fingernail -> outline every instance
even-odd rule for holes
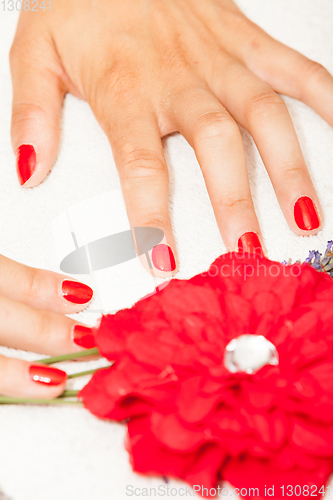
[[[24,183],[30,178],[36,167],[36,154],[35,150],[33,146],[24,144],[19,147],[16,152],[17,164],[17,173],[20,185],[26,184]]]
[[[158,270],[168,272],[172,271],[176,269],[176,264],[175,260],[174,255],[171,248],[167,245],[163,244],[159,244],[152,249],[152,253],[151,255],[153,264]]]
[[[238,252],[258,253],[262,253],[262,247],[259,238],[257,234],[253,232],[247,232],[242,235],[238,240]]]
[[[82,304],[86,303],[90,301],[93,295],[93,291],[88,285],[75,281],[65,280],[62,284],[62,291],[64,298],[70,302],[77,304]]]
[[[295,221],[298,227],[302,230],[308,230],[308,231],[316,229],[320,226],[320,221],[313,202],[310,197],[300,197],[296,202],[294,206],[294,215]]]
[[[59,369],[47,366],[39,365],[30,365],[29,370],[29,374],[32,380],[39,383],[44,384],[51,386],[63,384],[67,379],[67,373]]]
[[[81,325],[75,325],[73,331],[73,342],[77,345],[84,348],[88,349],[96,347],[95,337],[94,333],[95,329],[91,328]]]

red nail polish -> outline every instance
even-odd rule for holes
[[[34,364],[29,366],[29,374],[32,380],[39,383],[44,384],[51,386],[63,384],[67,379],[67,373],[63,371],[52,367],[41,365]]]
[[[73,331],[73,342],[79,346],[84,348],[89,349],[96,347],[95,337],[94,332],[94,328],[90,328],[82,325],[75,325]]]
[[[168,272],[172,271],[176,269],[176,264],[174,256],[171,248],[167,245],[163,244],[159,244],[152,249],[152,261],[154,266],[159,270],[163,271]]]
[[[30,178],[36,167],[36,154],[35,150],[33,146],[24,144],[20,146],[17,150],[16,154],[17,160],[17,173],[20,184],[23,185]]]
[[[308,230],[308,231],[316,229],[320,226],[320,221],[313,202],[310,197],[300,197],[296,202],[294,208],[294,215],[295,221],[298,227],[302,230]]]
[[[247,232],[242,235],[238,240],[238,252],[259,253],[263,253],[261,245],[259,238],[257,234],[253,232]]]
[[[86,303],[90,301],[93,295],[93,290],[89,286],[82,283],[68,280],[64,280],[62,284],[62,291],[64,298],[70,302],[77,304],[82,304]]]

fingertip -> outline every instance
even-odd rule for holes
[[[137,237],[136,239],[136,251],[140,261],[145,269],[151,274],[157,278],[172,278],[178,271],[178,266],[175,241],[171,232],[168,230],[168,237],[166,237],[166,232],[156,228],[149,227],[143,228],[150,232],[149,233],[155,229],[164,235],[159,241],[152,245],[148,245],[151,241],[147,232],[147,238],[146,242],[140,237],[140,245]]]
[[[302,195],[297,197],[292,204],[292,222],[291,226],[295,233],[304,236],[308,236],[317,234],[322,229],[324,221],[324,215],[318,200],[313,196]]]
[[[57,368],[47,365],[37,364],[30,364],[28,368],[29,377],[32,381],[42,385],[50,387],[55,386],[62,386],[66,384],[67,378],[67,373]]]
[[[237,252],[247,253],[249,254],[265,256],[267,253],[266,249],[261,237],[259,236],[257,232],[251,231],[247,231],[240,236],[237,241]]]
[[[67,373],[60,369],[46,365],[37,363],[28,364],[27,371],[27,378],[29,379],[31,387],[31,397],[50,399],[54,399],[64,392],[68,377]]]
[[[164,273],[175,273],[177,266],[175,256],[173,251],[171,247],[165,243],[161,243],[154,247],[151,252],[151,260],[153,265],[155,269]]]
[[[39,97],[35,95],[31,96],[22,95],[23,102],[17,100],[17,96],[13,103],[11,130],[11,137],[13,150],[16,158],[16,171],[18,180],[20,185],[25,188],[35,187],[43,181],[54,164],[57,155],[60,137],[60,117],[63,95],[64,94],[59,92],[55,95],[51,94],[55,91],[51,89],[50,84],[47,91],[49,94],[49,101],[39,103]],[[31,103],[25,104],[26,100],[35,100]]]
[[[97,347],[96,340],[96,328],[87,326],[83,324],[74,324],[71,333],[71,338],[73,343],[80,348],[91,349]],[[79,353],[82,350],[80,349]]]
[[[23,360],[12,358],[8,358],[4,356],[0,356],[1,372],[2,376],[0,380],[0,394],[4,396],[18,398],[41,399],[53,399],[57,397],[64,391],[68,376],[65,371],[36,362],[30,362]]]
[[[65,391],[68,378],[68,376],[66,372],[52,366],[40,364],[38,362],[28,365],[27,373],[27,377],[29,380],[29,385],[25,393],[20,396],[25,397],[41,399],[54,399],[60,396]]]
[[[18,181],[21,187],[26,188],[32,188],[37,186],[43,182],[52,168],[57,156],[59,140],[59,132],[48,130],[44,130],[39,134],[30,134],[27,139],[16,140],[13,146],[15,156],[16,172]],[[38,135],[39,140],[35,140],[34,135]]]
[[[72,304],[79,305],[87,306],[90,301],[92,300],[93,296],[93,291],[91,287],[83,283],[69,279],[65,279],[61,285],[61,292],[64,299]]]
[[[22,144],[17,148],[15,153],[16,157],[16,169],[17,175],[20,185],[26,187],[26,183],[31,177],[36,169],[37,163],[37,159],[36,150],[34,146],[30,144]]]

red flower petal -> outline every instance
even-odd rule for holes
[[[220,394],[215,394],[212,396],[200,397],[198,394],[202,380],[202,377],[193,377],[186,380],[182,383],[177,401],[179,417],[185,422],[190,423],[197,423],[205,419],[212,412],[214,407],[221,398]]]
[[[204,444],[213,442],[214,441],[213,437],[209,431],[209,429],[195,430],[191,430],[190,428],[184,427],[175,414],[169,414],[165,415],[155,412],[151,416],[151,429],[156,439],[168,449],[174,452],[183,452],[187,453],[192,452],[200,446]]]
[[[229,254],[217,258],[207,275],[199,275],[187,281],[173,279],[162,291],[139,302],[132,308],[102,319],[96,338],[101,353],[116,364],[110,369],[97,372],[80,394],[86,407],[101,418],[128,419],[128,445],[134,469],[141,472],[174,476],[207,487],[215,487],[221,475],[237,487],[260,487],[260,496],[267,499],[263,487],[275,484],[275,498],[281,496],[281,486],[314,485],[323,486],[333,468],[333,310],[331,306],[333,280],[307,265],[284,266],[264,258],[242,254]],[[224,364],[225,347],[230,340],[244,333],[264,336],[275,345],[279,358],[279,366],[264,366],[254,374],[230,373]]]
[[[265,499],[272,497],[276,499],[290,498],[294,500],[318,496],[323,499],[322,495],[318,495],[318,490],[327,483],[331,469],[332,464],[328,461],[317,470],[312,472],[310,478],[308,471],[297,467],[287,470],[280,471],[272,467],[269,460],[262,460],[248,457],[244,457],[243,460],[230,460],[223,469],[223,478],[231,483],[235,487],[244,492],[244,497],[249,499],[255,497],[258,492],[259,497]],[[268,488],[275,488],[270,490]]]
[[[333,427],[330,427],[322,425],[320,426],[312,424],[306,418],[295,417],[292,424],[290,437],[293,444],[303,450],[316,456],[329,457],[333,457]]]
[[[308,368],[308,374],[314,378],[320,385],[321,389],[329,396],[333,398],[333,360],[328,360],[317,365]]]
[[[155,438],[151,431],[150,421],[145,418],[138,418],[131,420],[128,424],[128,444],[127,448],[131,456],[131,463],[134,470],[140,473],[165,475],[182,479],[193,485],[205,484],[209,488],[214,486],[217,474],[226,458],[222,450],[214,444],[206,445],[200,448],[194,453],[181,454],[172,452],[161,445]]]

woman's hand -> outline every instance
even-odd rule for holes
[[[75,313],[86,307],[93,295],[91,288],[83,284],[56,273],[26,266],[0,255],[0,344],[11,348],[22,349],[49,355],[59,355],[78,352],[86,348],[94,347],[93,331],[64,315]],[[61,370],[46,365],[0,356],[0,395],[16,397],[49,399],[57,397],[64,391],[67,375]]]
[[[59,120],[64,94],[69,92],[87,101],[109,139],[117,166],[131,226],[153,226],[164,230],[166,243],[176,254],[168,206],[168,173],[160,138],[178,130],[194,148],[202,170],[221,234],[228,250],[257,248],[262,238],[250,191],[243,144],[238,124],[242,125],[253,137],[270,177],[282,210],[291,229],[299,235],[316,234],[323,223],[322,210],[303,157],[289,113],[278,92],[304,101],[333,126],[333,79],[323,67],[273,39],[245,17],[231,0],[98,0],[53,0],[51,12],[22,12],[10,56],[14,90],[12,125],[12,144],[17,153],[19,180],[26,187],[36,186],[45,178],[56,157],[59,140]],[[176,272],[176,261],[166,246],[153,248],[152,260],[158,276]]]

